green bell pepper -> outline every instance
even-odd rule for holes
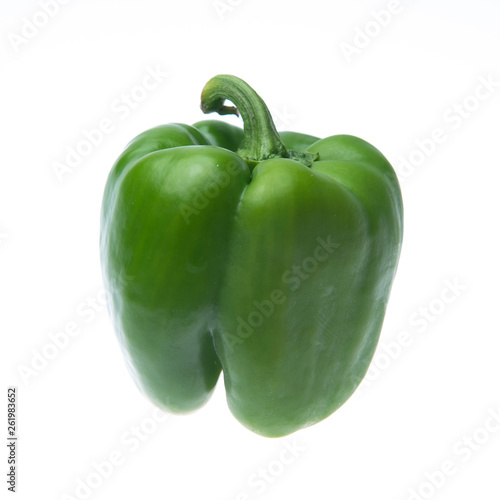
[[[370,144],[354,136],[338,135],[322,139],[292,132],[277,133],[266,104],[244,81],[231,75],[219,75],[210,80],[202,91],[202,111],[242,115],[244,130],[221,121],[205,120],[192,126],[177,123],[159,126],[141,134],[128,145],[111,170],[104,192],[101,222],[101,261],[110,314],[129,369],[137,385],[157,406],[172,412],[191,412],[207,402],[223,370],[228,406],[236,418],[253,432],[270,437],[283,436],[325,419],[348,399],[364,377],[376,348],[402,244],[402,199],[396,174],[385,157]],[[227,98],[234,106],[224,105]]]

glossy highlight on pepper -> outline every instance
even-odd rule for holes
[[[111,319],[130,371],[140,390],[162,409],[178,413],[192,412],[208,402],[222,370],[229,409],[247,429],[267,437],[280,437],[317,423],[335,412],[352,394],[365,375],[376,348],[401,249],[403,225],[403,207],[397,176],[386,158],[368,142],[346,134],[320,138],[294,132],[277,132],[266,104],[246,82],[232,75],[217,75],[203,89],[201,107],[204,113],[240,114],[244,130],[219,120],[204,120],[191,126],[175,122],[150,129],[131,141],[110,171],[103,198],[100,247],[102,268]]]

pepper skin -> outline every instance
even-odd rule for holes
[[[170,124],[150,129],[134,139],[115,163],[106,184],[101,215],[101,260],[110,314],[129,369],[137,385],[156,405],[171,412],[184,413],[200,408],[210,397],[222,368],[229,409],[243,425],[262,436],[279,437],[319,422],[334,412],[349,398],[366,374],[378,341],[402,243],[403,209],[399,185],[392,166],[378,150],[359,138],[342,134],[322,139],[293,132],[277,133],[265,103],[245,82],[233,76],[220,75],[209,81],[202,92],[202,111],[241,114],[245,131],[221,121],[207,120],[194,125]],[[225,106],[226,98],[236,106]]]

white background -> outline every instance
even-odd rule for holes
[[[500,3],[486,0],[342,1],[199,0],[182,2],[103,0],[47,1],[50,19],[38,1],[2,1],[0,10],[1,108],[0,255],[1,276],[2,392],[10,385],[18,386],[18,499],[114,498],[159,498],[223,500],[264,499],[500,499],[499,237],[500,43],[499,35]],[[321,423],[286,438],[270,440],[253,434],[234,420],[227,407],[221,382],[208,405],[190,416],[158,417],[153,406],[138,392],[128,374],[103,303],[98,247],[100,202],[107,174],[127,142],[143,130],[167,122],[193,123],[203,118],[198,97],[206,80],[221,72],[243,77],[267,102],[280,128],[322,136],[348,132],[370,141],[390,159],[401,178],[405,210],[405,235],[402,255],[377,353],[366,381],[341,409]],[[54,168],[105,119],[112,128],[78,165],[58,177]],[[163,75],[155,89],[138,90],[150,67]],[[7,472],[7,447],[3,447],[1,470]],[[127,94],[140,98],[124,106]]]

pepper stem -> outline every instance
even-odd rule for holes
[[[244,141],[237,154],[250,164],[276,157],[286,158],[290,156],[277,131],[268,108],[265,103],[255,91],[245,82],[239,78],[231,75],[217,75],[210,80],[203,89],[201,97],[201,108],[204,113],[216,112],[221,115],[230,114],[241,115],[244,125]],[[226,99],[232,102],[236,106],[225,106]]]

